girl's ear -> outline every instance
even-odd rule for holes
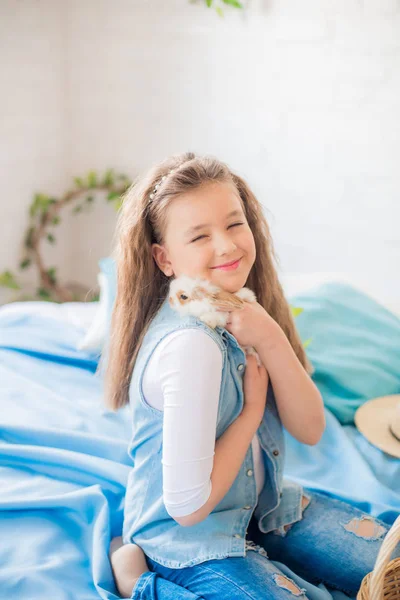
[[[164,247],[159,244],[154,243],[152,246],[152,254],[155,261],[158,266],[163,273],[168,277],[174,274],[171,263],[168,259],[168,255],[167,251]]]

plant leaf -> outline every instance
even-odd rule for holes
[[[114,200],[120,197],[120,193],[118,192],[112,191],[107,194],[107,200],[110,201]]]
[[[103,185],[110,186],[112,186],[114,182],[114,174],[113,169],[108,169],[105,174],[103,180]]]
[[[96,187],[97,183],[97,175],[95,171],[90,171],[88,174],[87,178],[88,184],[89,187],[92,188]]]
[[[46,289],[42,287],[38,287],[40,288],[37,288],[37,294],[41,299],[46,300],[50,300],[51,296],[50,292]]]
[[[312,338],[307,339],[303,344],[303,347],[306,348],[309,346],[312,340]]]
[[[242,9],[243,7],[243,5],[237,0],[222,0],[223,2],[224,3],[228,5],[233,6],[233,7]]]
[[[47,273],[50,279],[52,284],[55,284],[56,282],[56,270],[58,270],[54,267],[52,267],[47,270]]]
[[[21,289],[21,287],[16,281],[13,274],[9,271],[7,270],[0,274],[0,286],[5,287],[11,289],[17,289],[17,290]]]
[[[27,258],[22,261],[21,261],[20,265],[20,269],[24,269],[28,268],[31,264],[31,259],[29,258]]]
[[[49,198],[46,194],[38,193],[34,195],[34,199],[30,207],[30,216],[33,217],[39,212],[42,212],[42,215],[46,213],[50,204],[51,204],[53,199]]]
[[[75,176],[74,181],[77,187],[84,187],[84,183],[82,178],[78,177],[76,177]]]

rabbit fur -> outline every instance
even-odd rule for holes
[[[180,275],[172,280],[169,287],[169,303],[171,307],[183,316],[190,314],[197,317],[211,328],[215,328],[216,326],[225,327],[229,317],[229,310],[234,310],[243,308],[244,302],[257,302],[256,297],[253,291],[248,288],[244,287],[235,293],[231,293],[224,290],[207,280],[202,278],[195,278],[184,275]],[[251,354],[255,355],[259,366],[261,365],[260,357],[255,349],[251,346],[244,346],[243,349],[246,354]]]

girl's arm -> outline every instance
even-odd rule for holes
[[[215,340],[203,330],[192,328],[184,328],[167,336],[154,353],[155,362],[150,361],[151,371],[146,381],[152,380],[153,386],[148,386],[149,402],[158,390],[161,396],[163,415],[162,470],[163,480],[163,501],[168,514],[180,523],[180,518],[189,515],[204,505],[210,495],[216,433],[216,429],[223,362],[223,355]],[[154,383],[158,381],[158,386],[154,389]]]
[[[266,367],[270,376],[280,417],[283,425],[291,435],[304,444],[313,445],[319,441],[325,429],[325,422],[324,405],[320,392],[298,359],[282,328],[270,317],[265,325],[264,334],[261,341],[256,348],[261,360]]]
[[[243,308],[230,311],[230,323],[226,325],[227,330],[233,335],[242,346],[250,345],[255,347],[270,377],[276,400],[277,406],[282,423],[291,435],[303,443],[313,445],[319,441],[325,428],[325,418],[323,401],[318,389],[300,362],[284,332],[279,325],[258,302],[245,302]]]

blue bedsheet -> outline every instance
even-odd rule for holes
[[[114,415],[102,407],[102,381],[93,375],[97,365],[97,356],[75,349],[85,331],[60,320],[15,311],[11,314],[6,305],[0,308],[0,386],[1,400],[0,433],[0,598],[6,600],[78,600],[112,599],[117,597],[108,559],[108,548],[111,537],[121,534],[125,485],[130,467],[126,449],[130,434],[129,407]],[[400,460],[391,458],[369,444],[352,425],[342,426],[330,410],[326,409],[327,429],[317,446],[305,446],[286,434],[287,448],[286,475],[305,485],[344,499],[391,524],[400,512]],[[342,593],[329,591],[321,584],[318,588],[318,600],[345,599]]]

